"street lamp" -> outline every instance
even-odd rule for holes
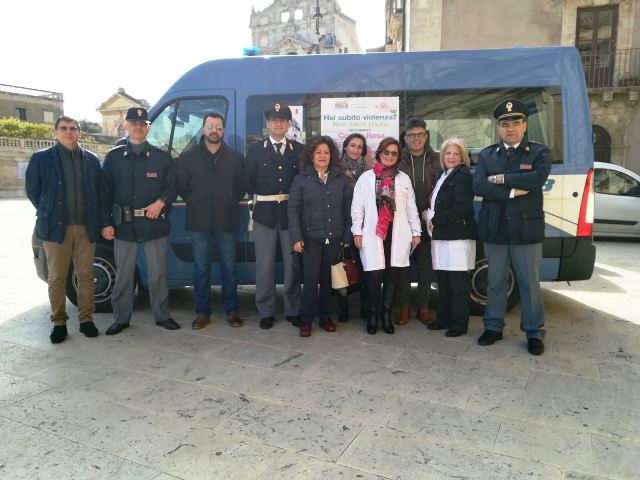
[[[315,32],[318,38],[316,52],[318,55],[320,52],[320,40],[321,42],[319,26],[320,28],[320,21],[323,17],[323,16],[320,11],[319,0],[316,0],[316,8],[313,17],[315,20],[316,24],[316,28]]]

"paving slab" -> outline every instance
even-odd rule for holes
[[[308,455],[325,460],[334,461],[362,430],[363,424],[352,421],[344,421],[340,419],[306,410],[272,404],[260,401],[251,401],[242,409],[216,427],[216,431],[226,432],[260,439],[266,443],[291,451]]]
[[[387,478],[400,478],[409,480],[467,478],[512,480],[521,478],[545,480],[561,479],[561,471],[551,466],[476,449],[467,449],[456,444],[451,444],[426,437],[420,437],[399,432],[387,428],[367,427],[338,460],[340,464],[380,475]]]

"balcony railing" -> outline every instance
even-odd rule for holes
[[[35,97],[44,98],[48,99],[53,100],[63,101],[63,93],[46,91],[42,90],[35,89],[4,84],[0,84],[0,93],[5,93],[21,95],[25,95]]]
[[[622,49],[609,53],[599,53],[595,52],[581,53],[581,59],[585,74],[586,81],[589,88],[622,87],[640,87],[640,48],[633,49]]]

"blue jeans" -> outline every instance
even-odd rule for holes
[[[193,253],[195,265],[194,272],[194,285],[196,304],[195,310],[197,314],[211,315],[211,276],[214,246],[217,246],[221,276],[222,294],[226,314],[238,313],[237,278],[235,259],[236,259],[236,246],[234,234],[225,232],[206,233],[200,232],[191,232]]]

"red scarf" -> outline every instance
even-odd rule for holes
[[[390,167],[385,167],[380,163],[376,163],[373,167],[377,182],[376,195],[376,204],[378,208],[378,219],[376,227],[376,235],[385,240],[386,238],[389,226],[393,219],[394,213],[396,209],[395,200],[395,178],[399,171],[398,166]]]

